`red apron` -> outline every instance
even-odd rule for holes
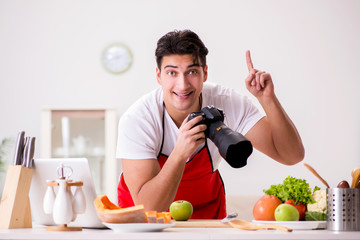
[[[183,175],[174,200],[188,200],[193,206],[193,212],[192,219],[221,219],[226,217],[226,207],[225,192],[222,180],[218,170],[213,172],[212,162],[206,143],[205,147],[191,159],[186,163]],[[122,174],[118,187],[118,205],[123,208],[127,207],[134,206],[132,198]],[[162,154],[161,155],[162,147],[161,145],[160,153],[158,159],[161,168],[162,168],[168,157]],[[163,134],[163,142],[164,140],[164,132]]]

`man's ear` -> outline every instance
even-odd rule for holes
[[[161,86],[161,82],[160,77],[161,72],[159,68],[156,68],[156,75],[157,81]]]
[[[208,67],[207,64],[204,68],[204,78],[203,82],[206,82],[208,74]]]

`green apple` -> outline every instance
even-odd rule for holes
[[[296,207],[293,206],[289,204],[280,204],[275,210],[275,217],[276,221],[299,221],[299,212]]]
[[[171,214],[172,218],[177,221],[184,221],[188,220],[191,216],[193,212],[193,208],[191,203],[187,201],[183,200],[178,200],[176,201],[175,201],[171,204],[169,209]]]

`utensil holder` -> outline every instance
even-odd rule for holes
[[[327,188],[327,229],[337,231],[360,231],[360,188]]]
[[[9,166],[6,177],[0,207],[0,229],[23,228],[32,228],[32,221],[29,194],[31,183],[33,171],[32,169],[25,167],[21,165],[17,165],[13,166]]]
[[[73,186],[78,187],[83,187],[83,181],[77,181],[67,180],[63,179],[45,182],[48,187],[60,186],[60,188],[54,199],[51,197],[44,197],[44,201],[43,203],[44,209],[47,209],[53,214],[54,222],[61,225],[55,226],[47,226],[46,229],[48,231],[82,231],[82,227],[70,227],[66,224],[75,220],[78,213],[83,213],[86,208],[82,208],[86,203],[85,197],[82,191],[78,192],[79,190],[75,191],[75,197],[69,188]],[[70,201],[71,208],[70,212],[66,208],[64,209],[65,206],[70,206],[66,202],[69,197]],[[59,199],[60,196],[59,191],[63,191],[62,197]],[[55,214],[57,214],[57,221],[55,218]],[[68,219],[69,221],[65,220]]]

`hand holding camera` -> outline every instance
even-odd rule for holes
[[[215,106],[207,106],[199,112],[194,112],[189,115],[188,120],[190,120],[198,116],[202,116],[203,119],[195,125],[204,124],[208,127],[205,131],[205,136],[211,140],[216,145],[219,150],[221,156],[234,168],[239,168],[245,166],[247,163],[247,158],[252,154],[253,148],[251,142],[245,138],[242,134],[232,130],[223,123],[224,119],[224,114],[222,110],[214,107]]]

